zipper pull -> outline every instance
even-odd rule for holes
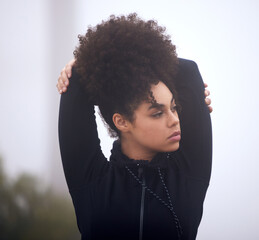
[[[143,171],[143,167],[139,167],[138,170],[138,178],[141,179],[142,179]]]

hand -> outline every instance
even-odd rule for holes
[[[206,105],[207,104],[210,114],[213,110],[214,109],[210,106],[211,102],[211,99],[207,97],[210,95],[210,91],[206,89],[208,86],[208,84],[204,83],[205,91],[204,90],[205,100]]]
[[[72,73],[72,68],[75,62],[75,59],[72,59],[71,61],[66,64],[66,65],[62,70],[58,79],[58,82],[56,86],[60,94],[67,91],[67,87],[69,84],[69,78],[71,77]]]
[[[66,65],[62,70],[58,79],[58,82],[56,86],[60,94],[67,91],[67,87],[69,84],[69,78],[71,77],[72,73],[72,68],[75,62],[75,59],[72,59],[71,61],[66,64]],[[210,114],[213,110],[214,109],[210,106],[211,102],[211,99],[207,97],[210,95],[210,91],[206,89],[208,86],[208,84],[204,83],[205,91],[204,90],[205,99],[205,103],[207,104]]]

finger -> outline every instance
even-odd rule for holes
[[[65,67],[65,72],[67,76],[67,78],[70,78],[71,76],[72,69],[71,65],[67,64]]]
[[[65,85],[61,76],[61,74],[58,80],[58,86],[61,90]]]
[[[205,88],[204,93],[205,97],[209,96],[210,95],[210,91],[206,89]]]
[[[59,80],[59,90],[62,90],[62,92],[66,92],[67,90],[67,88],[63,81],[62,77],[60,77]]]
[[[59,92],[66,92],[67,88],[63,81],[62,77],[60,76],[58,80],[57,89],[58,87]]]
[[[56,84],[57,89],[60,94],[64,91],[62,89],[59,85],[59,83]],[[58,79],[58,81],[59,81],[59,80]]]
[[[75,62],[75,59],[72,59],[65,67],[65,71],[67,75],[68,78],[70,78],[72,74],[72,68]]]
[[[63,68],[63,70],[61,72],[60,77],[62,81],[64,86],[68,86],[69,85],[69,81],[65,68]]]
[[[208,86],[208,84],[206,83],[204,83],[204,87],[207,88]]]
[[[211,106],[208,106],[209,112],[212,113],[213,109]]]
[[[208,105],[212,104],[211,103],[211,99],[209,98],[205,98],[205,103]]]

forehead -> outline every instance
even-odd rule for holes
[[[160,104],[165,104],[171,103],[173,96],[172,92],[169,89],[163,82],[160,82],[156,85],[152,85],[151,87],[151,91],[154,97],[156,102]]]
[[[157,83],[159,84],[153,85],[152,84],[150,91],[152,92],[153,98],[150,96],[148,100],[141,103],[136,110],[149,110],[151,105],[156,104],[166,106],[170,106],[172,101],[173,101],[173,94],[165,84],[161,82]]]

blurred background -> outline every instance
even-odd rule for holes
[[[95,25],[112,14],[127,14],[136,11],[144,20],[155,19],[160,25],[165,26],[177,48],[178,56],[196,61],[205,82],[209,84],[214,110],[212,114],[214,144],[213,169],[210,187],[205,201],[203,218],[199,230],[197,240],[233,239],[238,240],[249,239],[254,240],[259,239],[259,153],[258,142],[259,132],[258,127],[259,117],[258,84],[259,54],[259,2],[255,0],[230,0],[226,1],[184,0],[137,1],[111,0],[1,0],[0,15],[1,36],[0,41],[0,157],[0,239],[56,239],[80,239],[77,228],[72,202],[69,196],[63,173],[59,152],[57,129],[59,102],[60,97],[55,86],[61,69],[73,56],[73,51],[78,42],[77,35],[85,33],[88,26]],[[104,152],[109,157],[112,142],[98,117],[99,134]]]

